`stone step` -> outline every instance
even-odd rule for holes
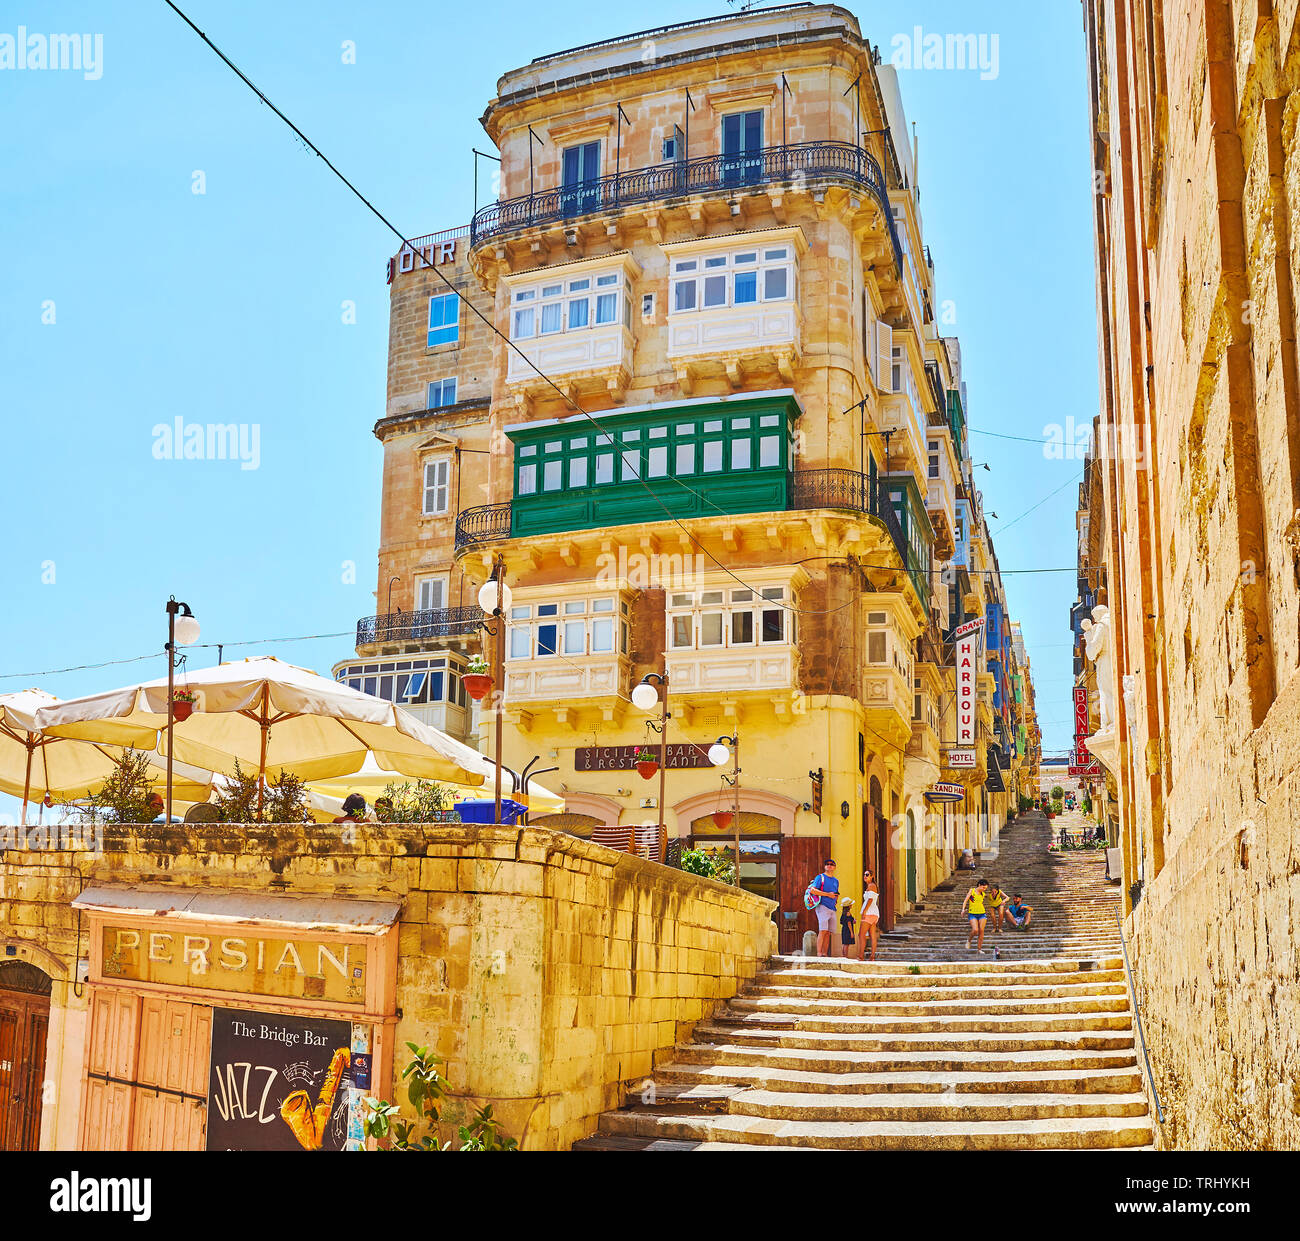
[[[1074,983],[1063,982],[1052,985],[1020,984],[980,985],[976,979],[966,983],[934,980],[924,985],[908,986],[901,984],[884,987],[867,986],[848,981],[832,988],[825,985],[800,985],[763,981],[757,988],[751,984],[741,994],[797,998],[803,997],[838,1001],[849,1000],[872,1003],[884,1009],[891,1005],[914,1003],[962,1002],[991,999],[1009,1002],[1043,1000],[1066,1000],[1076,997],[1127,997],[1127,986],[1121,978],[1111,981]]]
[[[1069,973],[1082,969],[1088,972],[1100,970],[1123,971],[1123,957],[1117,952],[1103,956],[1083,955],[1037,960],[1020,960],[1004,965],[974,957],[948,961],[926,962],[924,972],[929,975],[988,973]],[[854,975],[871,975],[894,976],[909,973],[909,961],[861,961],[851,958],[810,958],[788,955],[779,955],[771,958],[777,967],[795,968],[815,961],[816,968]]]
[[[728,1099],[727,1114],[796,1121],[962,1121],[1047,1120],[1065,1117],[1143,1117],[1146,1113],[1146,1098],[1140,1093],[1112,1094],[1086,1093],[1012,1093],[992,1095],[948,1094],[936,1096],[903,1095],[891,1093],[838,1093],[834,1095],[753,1089],[740,1091]]]
[[[1125,1011],[1019,1015],[964,1013],[906,1016],[883,1016],[830,1013],[820,1014],[810,1007],[797,1012],[786,1009],[748,1008],[744,999],[732,1001],[713,1016],[711,1024],[736,1029],[765,1028],[794,1029],[801,1033],[812,1032],[837,1033],[845,1036],[899,1034],[951,1037],[967,1032],[1017,1037],[1022,1035],[1034,1037],[1065,1032],[1121,1030],[1131,1030],[1131,1017],[1125,1006]]]
[[[681,1044],[672,1053],[673,1063],[740,1068],[756,1073],[774,1069],[831,1073],[901,1071],[953,1073],[970,1072],[1014,1072],[1071,1071],[1083,1075],[1114,1068],[1131,1068],[1137,1065],[1136,1048],[1054,1048],[975,1050],[963,1046],[955,1051],[912,1049],[902,1056],[874,1049],[787,1046],[769,1042],[766,1046],[758,1040],[746,1044],[725,1042]]]
[[[1006,1016],[1098,1012],[1128,1012],[1129,1000],[1123,991],[1113,995],[1081,994],[1064,997],[1007,997],[996,991],[983,997],[911,998],[887,1001],[836,995],[829,997],[810,994],[793,995],[765,990],[759,993],[742,995],[729,1002],[732,1011],[755,1011],[805,1015],[842,1014],[848,1016],[872,1015],[886,1018],[965,1015]]]
[[[1002,962],[991,962],[980,971],[969,971],[961,973],[939,972],[918,965],[917,972],[864,974],[832,968],[783,969],[776,971],[765,969],[754,976],[753,986],[784,985],[803,986],[825,992],[829,988],[852,994],[856,990],[867,989],[882,995],[926,988],[936,988],[964,993],[968,990],[1029,988],[1062,988],[1066,986],[1127,986],[1122,969],[1090,969],[1081,973],[1075,969],[1058,973],[1040,972],[1024,973],[1002,968]]]
[[[660,1116],[651,1111],[633,1110],[605,1114],[601,1133],[672,1139],[835,1149],[990,1150],[1046,1149],[1083,1149],[1147,1145],[1153,1141],[1150,1125],[1142,1118],[1116,1117],[1064,1117],[1049,1119],[978,1121],[832,1121],[786,1120],[730,1115],[695,1117]]]
[[[1133,1037],[1131,1028],[1116,1030],[1030,1030],[999,1034],[958,1030],[948,1033],[846,1033],[834,1030],[765,1030],[756,1026],[710,1025],[696,1028],[697,1036],[706,1041],[712,1039],[736,1045],[798,1047],[806,1049],[880,1051],[901,1055],[916,1051],[943,1051],[953,1055],[961,1051],[1052,1050],[1115,1050],[1133,1047]]]
[[[783,1069],[745,1065],[695,1064],[675,1061],[655,1068],[653,1078],[657,1091],[685,1086],[751,1086],[772,1091],[792,1091],[806,1093],[874,1093],[887,1089],[900,1095],[949,1093],[970,1094],[1005,1093],[1044,1094],[1059,1090],[1081,1093],[1119,1094],[1140,1093],[1144,1087],[1138,1066],[1091,1069],[1083,1075],[1076,1069],[1047,1069],[987,1072],[918,1070],[825,1072],[801,1069]]]

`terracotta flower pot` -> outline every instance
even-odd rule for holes
[[[185,700],[173,700],[172,707],[172,714],[175,722],[181,722],[189,718],[193,712],[194,706],[193,701]]]
[[[473,700],[479,701],[492,689],[493,681],[490,675],[475,673],[467,673],[462,675],[462,681],[467,692]]]
[[[734,818],[734,812],[730,811],[717,811],[712,813],[711,818],[715,825],[721,830],[726,830],[731,824]]]
[[[648,761],[637,761],[636,766],[638,772],[643,779],[650,779],[656,774],[659,765],[657,761],[650,760]]]

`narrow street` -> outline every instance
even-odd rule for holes
[[[604,1115],[598,1134],[576,1146],[582,1150],[737,1149],[756,1146],[793,1149],[1097,1149],[1151,1146],[1152,1135],[1120,951],[1117,886],[1104,880],[1104,850],[1049,852],[1054,826],[1078,833],[1088,824],[1077,810],[1050,821],[1040,812],[1027,812],[1004,832],[999,857],[982,859],[979,872],[959,872],[883,940],[877,962],[778,956],[744,992],[695,1029],[695,1041],[680,1046],[627,1108]],[[1028,929],[986,934],[984,956],[967,949],[962,905],[969,879],[994,878],[1010,896],[1019,892],[1034,912]]]

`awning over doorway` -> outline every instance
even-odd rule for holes
[[[333,931],[354,934],[379,934],[398,921],[402,903],[399,899],[362,899],[171,888],[90,885],[72,903],[72,908],[120,915],[149,916],[183,921],[273,925],[305,930]]]

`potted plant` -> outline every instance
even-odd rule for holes
[[[189,718],[194,709],[194,705],[197,700],[198,696],[195,692],[187,688],[174,690],[172,698],[172,714],[175,722],[181,722]]]
[[[714,824],[721,830],[726,830],[731,824],[734,818],[734,812],[726,810],[719,810],[712,813],[711,817]]]
[[[634,763],[639,774],[645,779],[650,779],[656,774],[659,765],[657,752],[645,745],[638,747],[634,755]]]
[[[488,666],[482,655],[477,654],[472,656],[462,677],[462,681],[467,692],[473,700],[480,701],[492,687],[493,681],[489,673]]]

